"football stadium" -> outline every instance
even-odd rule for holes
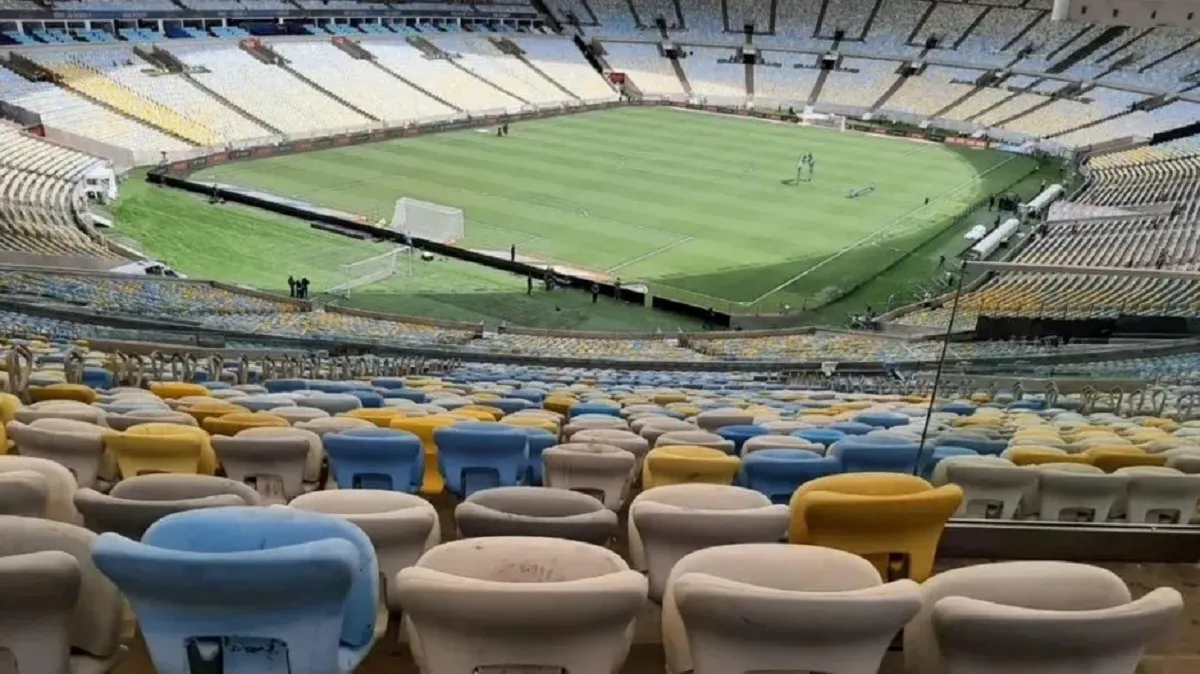
[[[0,597],[0,671],[24,674],[459,674],[480,673],[1173,674],[1200,669],[1200,7],[1187,0],[599,0],[0,0]]]

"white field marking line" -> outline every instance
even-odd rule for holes
[[[899,217],[887,226],[873,232],[817,263],[804,271],[749,302],[739,303],[744,306],[756,304],[784,289],[789,285],[838,258],[874,240],[888,234],[910,217],[923,210],[938,203],[947,196],[966,186],[978,181],[979,179],[1016,159],[1014,155],[979,174],[953,187],[931,200],[929,204],[923,204]]]
[[[641,255],[604,270],[605,273],[611,273],[623,268],[653,257],[684,244],[689,243],[695,239],[691,236],[686,236],[682,238]]]

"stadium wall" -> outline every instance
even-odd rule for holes
[[[297,338],[257,333],[210,329],[153,318],[102,314],[67,308],[25,304],[0,297],[0,309],[4,309],[93,325],[100,323],[110,324],[120,329],[143,331],[142,338],[100,338],[88,340],[93,349],[118,351],[126,355],[158,355],[169,360],[175,356],[203,358],[217,355],[230,361],[251,355],[277,357],[308,355],[314,349],[326,349],[332,356],[367,355],[382,357],[414,357],[440,360],[562,367],[583,367],[600,369],[753,372],[777,372],[790,376],[822,374],[824,363],[811,361],[632,361],[609,358],[580,358],[535,356],[460,350],[452,348],[397,346],[379,342]],[[975,373],[990,378],[992,369],[1019,364],[1024,367],[1090,363],[1096,360],[1096,350],[1081,350],[1068,353],[970,359],[967,374]],[[1192,353],[1200,349],[1200,340],[1191,339],[1159,344],[1139,344],[1102,351],[1105,357],[1113,360]],[[897,365],[879,361],[838,362],[835,371],[838,375],[888,375]],[[937,361],[907,361],[900,364],[906,371],[925,371],[936,367]],[[226,348],[225,340],[247,341],[269,345],[266,349]],[[1080,386],[1097,384],[1096,379],[1080,380]],[[727,337],[744,337],[748,333],[735,333]],[[573,337],[580,333],[562,333]],[[1065,383],[1059,379],[1060,391]],[[1130,386],[1138,382],[1124,381]]]

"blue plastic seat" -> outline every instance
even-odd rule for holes
[[[733,442],[735,447],[735,454],[740,454],[742,449],[742,445],[751,437],[768,434],[769,432],[766,428],[756,425],[732,425],[719,428],[715,433],[723,438]]]
[[[94,389],[106,389],[112,387],[114,379],[112,373],[103,368],[90,366],[84,368],[81,384]]]
[[[511,414],[519,411],[536,407],[532,401],[521,398],[504,398],[500,399],[487,401],[485,405],[499,409],[506,414]]]
[[[425,403],[429,400],[426,393],[420,390],[403,388],[387,389],[382,395],[386,399],[402,399],[409,400],[416,403]]]
[[[461,423],[436,429],[434,438],[438,448],[439,469],[445,481],[447,490],[461,498],[483,489],[501,486],[515,486],[522,483],[528,461],[529,435],[525,429],[494,423]]]
[[[891,428],[899,426],[904,426],[910,424],[910,417],[904,414],[895,412],[877,411],[872,412],[864,412],[855,416],[853,420],[856,422],[879,428]]]
[[[927,447],[921,452],[920,467],[920,472],[921,476],[928,480],[931,476],[938,463],[944,459],[954,456],[976,456],[980,453],[968,448],[951,446],[937,446],[935,447]]]
[[[285,393],[294,391],[305,390],[309,388],[307,380],[301,379],[268,379],[263,384],[269,393]]]
[[[777,504],[786,504],[799,486],[813,479],[842,472],[842,465],[836,457],[824,457],[812,451],[796,449],[765,449],[751,452],[743,457],[739,473],[740,484],[763,494]]]
[[[526,400],[539,405],[545,398],[545,392],[538,389],[519,389],[510,392],[508,395],[509,398]]]
[[[571,418],[585,414],[599,414],[611,416],[620,416],[620,406],[614,403],[604,403],[580,402],[571,406],[568,413],[568,417]]]
[[[910,474],[916,474],[919,455],[919,448],[917,443],[894,437],[872,437],[847,437],[833,444],[829,450],[829,455],[839,458],[845,472],[892,472]]]
[[[792,435],[813,442],[821,444],[828,448],[829,446],[845,437],[845,434],[840,431],[827,428],[810,428],[793,432]]]
[[[962,416],[969,416],[975,413],[976,405],[968,401],[953,401],[938,405],[937,411],[946,412]]]
[[[531,427],[517,427],[528,435],[527,465],[525,480],[528,485],[542,486],[543,474],[542,454],[545,450],[560,443],[558,438],[552,433],[543,428]]]
[[[380,394],[367,390],[354,389],[347,392],[348,394],[358,398],[363,408],[382,408],[383,398]]]
[[[874,426],[864,423],[853,421],[842,421],[830,425],[829,428],[843,433],[848,436],[856,436],[865,435],[876,429]]]
[[[326,393],[346,393],[353,388],[349,382],[340,381],[318,380],[308,380],[308,388],[311,390]]]
[[[350,522],[330,515],[283,508],[231,507],[182,512],[163,518],[149,528],[140,543],[109,532],[93,542],[92,556],[96,566],[118,586],[131,603],[158,674],[192,674],[192,660],[216,661],[225,672],[285,672],[289,674],[351,673],[368,653],[375,639],[376,607],[380,590],[376,555],[368,536]]]
[[[421,440],[416,435],[402,430],[379,428],[354,428],[324,436],[323,443],[330,465],[330,473],[340,489],[375,489],[418,493],[424,478],[424,450]]]

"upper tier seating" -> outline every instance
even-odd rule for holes
[[[626,73],[645,94],[670,96],[680,98],[686,96],[682,84],[672,69],[669,60],[659,55],[657,44],[618,43],[614,42],[605,45],[607,52],[606,59],[615,71]]]
[[[448,61],[439,59],[427,59],[420,51],[406,43],[391,41],[371,41],[366,46],[377,58],[379,63],[416,85],[437,95],[460,109],[474,112],[488,110],[519,110],[523,104],[519,100],[500,91],[468,73]]]
[[[31,82],[4,68],[0,68],[0,87],[5,100],[38,113],[44,125],[78,133],[97,140],[143,153],[145,164],[155,161],[161,151],[180,151],[190,149],[191,145],[168,135],[150,126],[129,119],[63,88],[44,82]]]
[[[613,100],[617,98],[616,92],[586,61],[571,41],[559,38],[526,38],[522,37],[514,40],[525,52],[525,58],[554,81],[563,86],[585,101]]]
[[[435,38],[433,42],[446,53],[459,56],[455,63],[521,100],[536,105],[548,105],[575,101],[571,97],[515,57],[502,52],[484,37],[460,36]]]
[[[209,127],[181,114],[174,109],[142,96],[133,90],[116,82],[103,74],[106,69],[114,69],[123,64],[132,64],[132,51],[89,51],[74,53],[36,54],[34,58],[59,77],[64,86],[105,104],[193,144],[205,146],[219,145],[221,137]]]
[[[369,120],[276,67],[263,64],[235,46],[224,45],[202,48],[167,44],[168,48],[186,64],[209,69],[207,73],[196,72],[193,77],[222,96],[234,101],[250,114],[287,134],[311,135],[321,129],[329,133],[369,125]],[[280,105],[279,101],[287,101],[288,105]]]
[[[441,117],[455,114],[454,110],[412,88],[400,80],[369,62],[356,59],[326,43],[308,42],[288,42],[275,45],[275,50],[290,61],[290,66],[315,82],[361,109],[392,125],[400,125],[421,119]]]
[[[188,81],[182,75],[170,75],[152,70],[149,64],[143,61],[128,49],[111,52],[101,52],[107,58],[91,60],[92,65],[117,83],[135,92],[141,96],[193,120],[217,135],[216,145],[247,139],[264,138],[272,134],[269,130],[248,120]],[[213,141],[213,137],[207,137],[207,141]]]

